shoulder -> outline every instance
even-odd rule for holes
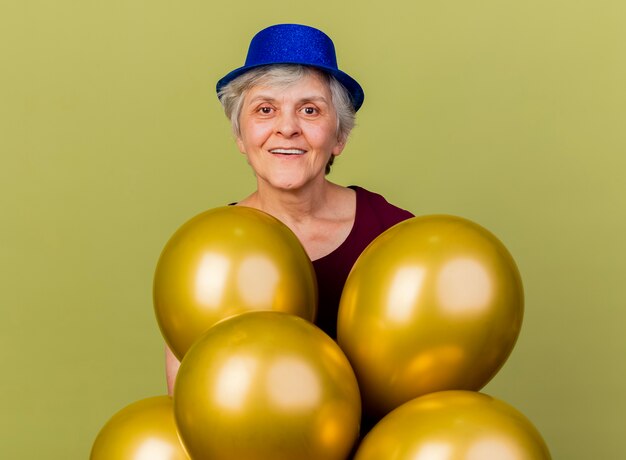
[[[390,227],[404,220],[414,217],[413,213],[392,204],[387,201],[387,199],[380,194],[373,192],[359,186],[349,186],[356,192],[357,198],[357,213],[367,215],[371,219],[375,219],[385,228]]]

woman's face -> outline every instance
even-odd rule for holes
[[[332,155],[340,155],[345,143],[339,141],[337,135],[337,120],[328,83],[315,73],[310,73],[295,83],[286,87],[258,86],[252,87],[245,96],[240,117],[240,134],[237,140],[238,149],[247,156],[249,162],[256,174],[260,189],[266,186],[286,190],[297,190],[317,181],[323,181],[325,173],[325,167]]]

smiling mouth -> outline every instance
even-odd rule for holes
[[[278,149],[273,149],[269,150],[271,154],[292,155],[302,155],[306,153],[306,151],[305,150],[297,149],[288,149],[276,148]]]

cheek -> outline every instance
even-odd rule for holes
[[[336,131],[333,129],[328,131],[320,132],[316,140],[319,146],[323,146],[329,153],[336,154],[340,153],[342,149],[341,144],[337,137]]]
[[[257,133],[253,130],[247,129],[240,134],[236,139],[236,143],[241,153],[250,153],[258,147],[261,142]]]
[[[242,140],[242,144],[247,146],[250,148],[259,147],[263,145],[271,135],[272,131],[271,127],[267,124],[253,124],[246,127],[244,132],[242,128],[242,134],[240,137]]]
[[[309,136],[310,141],[318,145],[328,145],[337,142],[336,130],[334,126],[315,126],[309,130]]]

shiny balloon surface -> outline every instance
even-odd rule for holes
[[[196,338],[217,321],[234,314],[252,310],[271,310],[289,312],[311,321],[315,318],[317,306],[317,290],[314,269],[301,243],[288,227],[268,214],[249,207],[229,206],[206,211],[188,221],[173,235],[166,245],[156,267],[153,289],[154,306],[161,332],[172,351],[180,360]]]
[[[410,401],[391,412],[376,425],[363,440],[356,453],[354,460],[546,460],[551,458],[548,448],[540,433],[526,417],[508,404],[484,394],[465,391],[446,391],[429,394]]]
[[[178,436],[174,419],[172,398],[166,396],[159,396],[138,401],[126,407],[114,415],[104,426],[99,433],[92,447],[90,460],[190,460]]]
[[[500,241],[484,228],[470,221],[455,216],[427,216],[413,218],[398,224],[381,235],[369,245],[356,262],[347,280],[340,303],[338,322],[338,342],[350,360],[358,378],[367,414],[379,418],[406,401],[431,392],[447,390],[479,390],[493,377],[511,352],[520,331],[523,314],[523,290],[520,276],[514,260]]]
[[[221,321],[205,333],[191,348],[181,363],[174,390],[175,415],[181,438],[194,460],[230,460],[235,459],[258,460],[325,460],[346,459],[358,435],[361,405],[357,382],[347,359],[336,343],[313,324],[293,315],[277,312],[248,312]]]

